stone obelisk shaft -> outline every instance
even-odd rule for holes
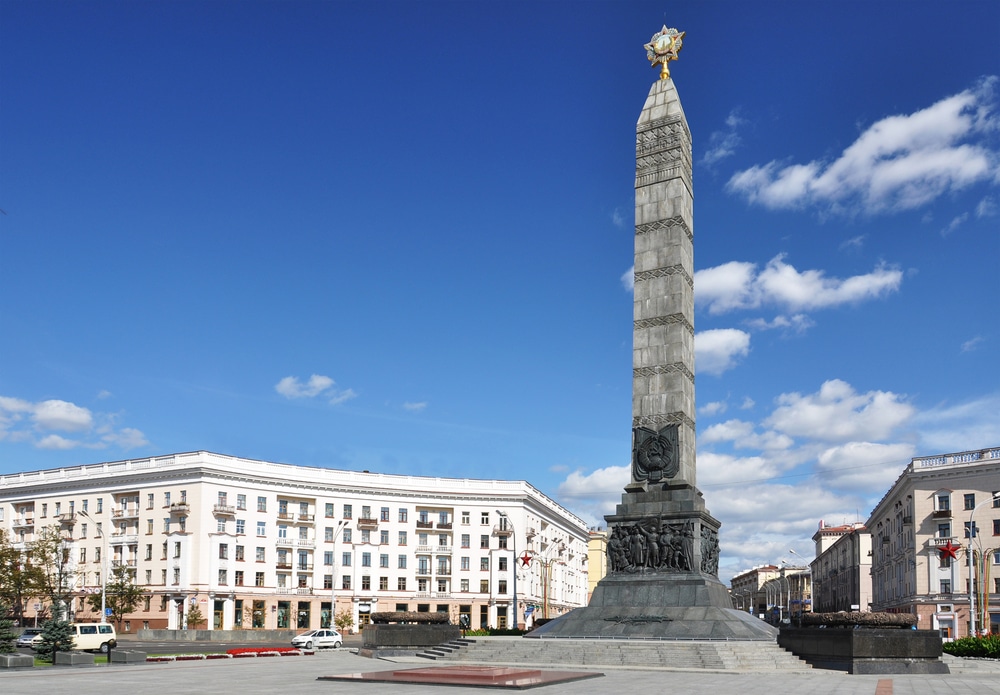
[[[659,433],[667,427],[675,449],[663,458],[677,457],[661,467],[662,477],[674,484],[695,485],[694,291],[693,284],[693,205],[691,135],[672,79],[657,80],[651,87],[636,127],[634,316],[633,351],[633,440],[638,441],[640,428]],[[641,487],[634,464],[631,488]]]

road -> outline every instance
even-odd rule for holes
[[[249,647],[287,647],[291,646],[289,641],[276,642],[246,641],[221,642],[217,641],[153,641],[139,640],[135,636],[118,634],[118,648],[140,651],[150,654],[165,654],[174,655],[178,654],[217,653],[236,648]],[[360,635],[343,635],[343,649],[361,648],[362,640]],[[19,654],[34,655],[34,651],[29,648],[18,648]]]

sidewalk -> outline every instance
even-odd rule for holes
[[[158,695],[169,692],[193,692],[205,695],[272,695],[279,692],[306,692],[336,695],[381,695],[386,686],[373,683],[316,682],[318,676],[435,666],[435,662],[397,663],[360,657],[348,650],[329,650],[311,656],[84,667],[38,668],[22,671],[0,672],[0,691],[6,695],[33,695],[56,692],[77,695],[106,695],[110,692]],[[891,695],[977,695],[1000,692],[1000,668],[977,661],[951,675],[852,676],[838,672],[817,670],[801,673],[767,673],[608,669],[590,669],[605,673],[604,677],[537,688],[539,695],[604,695],[616,693],[669,691],[710,695],[774,695],[778,693],[821,693],[825,695],[871,695],[887,693],[886,684],[891,684]],[[483,695],[485,689],[428,685],[392,685],[393,695],[429,695],[440,692],[450,695]],[[586,670],[580,667],[564,666],[565,670]]]

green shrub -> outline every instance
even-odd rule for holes
[[[1000,635],[991,634],[983,637],[965,637],[943,644],[942,648],[945,653],[961,657],[974,657],[1000,659]]]

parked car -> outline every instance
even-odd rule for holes
[[[291,642],[293,646],[307,649],[329,647],[336,649],[341,647],[342,643],[342,637],[338,631],[331,629],[319,629],[308,631],[294,637]]]
[[[74,649],[86,651],[99,651],[106,654],[117,645],[117,637],[114,625],[107,623],[72,623],[70,627],[72,632]]]
[[[38,644],[41,640],[42,629],[40,628],[29,627],[24,629],[24,630],[18,638],[16,642],[16,647],[32,647]]]

